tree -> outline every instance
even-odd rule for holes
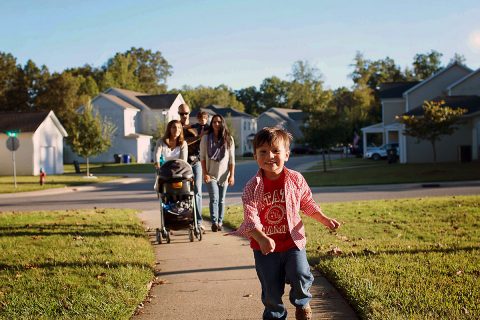
[[[239,102],[236,97],[233,91],[228,87],[224,85],[220,85],[215,88],[202,86],[194,88],[187,86],[182,87],[179,91],[182,95],[189,106],[193,109],[198,109],[202,107],[205,107],[211,104],[222,106],[228,106],[240,111],[244,111],[244,107],[243,103]],[[172,93],[179,93],[175,89]]]
[[[88,101],[80,114],[76,113],[74,122],[72,124],[72,131],[67,140],[75,153],[85,158],[87,166],[87,176],[90,176],[89,169],[89,157],[95,156],[108,150],[112,143],[112,138],[117,128],[107,119],[102,119],[98,113],[94,116],[93,108],[90,101]]]
[[[441,62],[440,58],[444,55],[432,49],[430,53],[424,54],[416,54],[413,61],[414,73],[417,80],[423,80],[429,77],[433,74],[437,72],[441,69]]]
[[[36,102],[38,110],[53,110],[70,136],[77,108],[86,102],[82,100],[78,93],[82,81],[77,77],[72,76],[69,72],[63,72],[62,74],[54,73],[48,81],[46,86],[46,90],[38,95]]]
[[[264,79],[259,88],[260,94],[260,106],[266,110],[275,107],[278,108],[286,108],[288,99],[288,91],[289,83],[274,76],[269,78]]]
[[[318,110],[325,109],[329,100],[331,99],[331,92],[324,90],[323,85],[322,75],[318,69],[310,65],[308,61],[298,61],[293,64],[291,76],[292,80],[288,87],[288,94],[287,105],[289,108],[302,110],[306,112],[312,112]]]
[[[105,74],[101,83],[101,87],[102,91],[110,87],[119,87],[125,89],[143,92],[151,94],[156,94],[166,92],[166,82],[168,77],[172,74],[171,67],[159,51],[155,52],[141,48],[132,47],[131,49],[123,53],[117,53],[113,58],[109,59],[103,68]]]
[[[135,91],[139,91],[140,89],[139,81],[135,73],[137,66],[137,62],[135,58],[129,54],[123,54],[117,53],[114,57],[109,60],[104,68],[104,72],[105,71],[101,86],[102,87],[102,91],[108,88],[113,87],[118,87],[124,89]]]
[[[466,61],[466,57],[465,59],[464,55],[457,53],[455,53],[453,57],[451,59],[450,58],[449,65],[455,63],[463,65],[465,65]]]
[[[260,104],[261,93],[257,90],[255,86],[251,86],[249,87],[234,91],[237,100],[242,103],[245,107],[245,112],[252,115],[256,116],[263,112],[263,109]]]
[[[126,55],[130,55],[136,62],[135,74],[138,80],[140,91],[152,94],[157,94],[166,92],[167,86],[167,78],[172,75],[172,67],[162,55],[160,51],[156,51],[146,50],[142,48],[137,48],[133,47],[124,53]]]
[[[417,139],[417,142],[421,140],[426,140],[430,142],[432,146],[433,156],[433,163],[436,163],[436,142],[440,140],[442,135],[452,135],[458,128],[455,126],[459,121],[461,117],[467,110],[462,108],[453,108],[446,106],[444,101],[427,101],[422,105],[423,114],[417,117],[413,115],[405,115],[396,117],[399,122],[405,124],[405,129],[404,133]]]
[[[318,110],[311,113],[306,125],[303,128],[305,142],[309,143],[311,146],[322,150],[323,166],[324,172],[327,172],[325,152],[339,142],[343,141],[346,134],[345,127],[341,118],[334,108],[328,108],[323,110]]]

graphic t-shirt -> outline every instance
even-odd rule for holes
[[[284,252],[296,246],[290,234],[288,224],[286,210],[285,193],[284,184],[285,176],[284,171],[279,179],[273,180],[263,177],[264,190],[263,197],[263,202],[265,206],[260,210],[260,220],[263,227],[262,231],[268,236],[274,240],[276,245],[274,252]],[[251,239],[251,248],[255,250],[260,250],[259,244],[253,239]]]

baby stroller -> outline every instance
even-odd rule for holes
[[[191,166],[184,160],[176,159],[165,162],[157,171],[155,188],[160,204],[160,211],[161,223],[160,228],[156,228],[156,240],[160,245],[163,239],[170,244],[170,231],[188,228],[189,232],[189,241],[194,242],[194,235],[200,242],[202,239],[202,234],[200,229],[197,224],[197,218],[195,212],[194,187],[193,172]]]

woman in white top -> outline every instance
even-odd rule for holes
[[[176,159],[181,159],[187,161],[188,150],[187,143],[184,139],[182,123],[178,120],[171,120],[167,125],[165,133],[163,137],[157,140],[155,148],[155,166],[158,167],[158,162],[162,154],[165,161]]]
[[[216,113],[212,118],[207,134],[202,139],[200,145],[200,157],[204,179],[208,189],[210,198],[209,206],[212,225],[212,231],[222,231],[222,225],[224,213],[226,191],[228,186],[234,186],[234,181],[235,159],[234,152],[235,148],[234,141],[226,126],[225,119],[220,115]]]

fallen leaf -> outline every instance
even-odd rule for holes
[[[249,298],[253,296],[252,294],[247,294],[242,297],[246,298]]]
[[[327,254],[335,256],[339,256],[339,255],[343,254],[343,252],[340,248],[336,247],[333,248],[333,249],[327,252]]]

